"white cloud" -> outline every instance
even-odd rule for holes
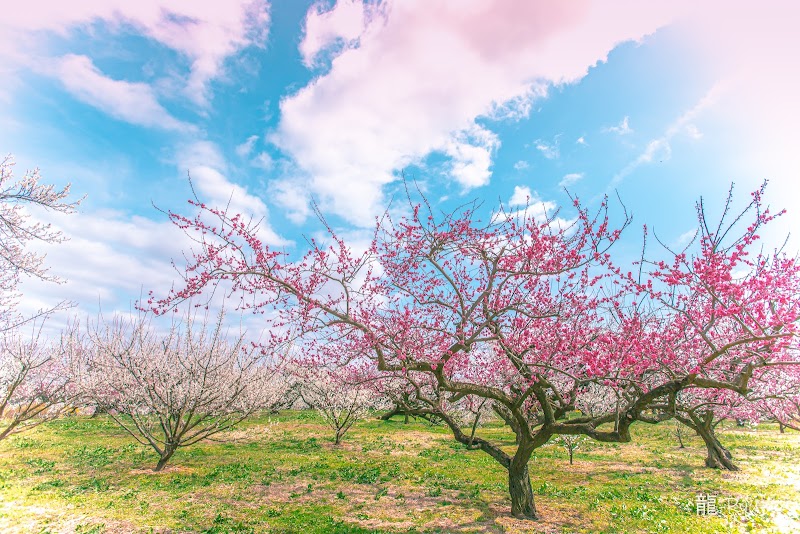
[[[772,246],[781,246],[787,232],[792,232],[791,251],[800,249],[796,231],[800,226],[800,211],[792,206],[800,196],[800,182],[797,178],[797,170],[800,166],[800,128],[800,108],[797,104],[797,96],[800,91],[800,64],[797,60],[797,52],[800,48],[800,33],[796,30],[800,14],[800,4],[787,0],[758,3],[715,1],[699,3],[675,27],[692,48],[702,52],[703,67],[712,76],[725,82],[725,91],[720,93],[712,108],[704,117],[703,127],[709,137],[717,129],[733,133],[726,136],[735,140],[732,147],[718,157],[726,159],[730,170],[719,174],[715,186],[724,189],[733,175],[738,175],[737,186],[742,190],[754,190],[766,176],[770,180],[766,199],[775,207],[788,207],[788,213],[766,227],[762,233]]]
[[[535,148],[540,151],[545,158],[550,159],[558,159],[560,155],[558,136],[556,136],[555,140],[551,143],[538,139],[534,142],[535,144]]]
[[[220,75],[225,59],[248,46],[263,44],[269,24],[268,3],[264,0],[232,0],[224,2],[205,2],[193,0],[78,0],[67,2],[60,0],[33,0],[23,6],[4,10],[0,25],[0,33],[6,36],[1,57],[18,64],[33,60],[27,54],[33,51],[37,54],[47,53],[42,44],[42,31],[67,37],[73,29],[85,28],[101,20],[111,32],[133,31],[157,42],[177,52],[187,59],[190,65],[185,82],[185,92],[195,103],[204,104],[208,101],[208,83]]]
[[[521,160],[516,162],[513,166],[515,170],[520,171],[528,169],[530,167],[529,163],[523,160]]]
[[[576,145],[577,144],[584,146],[587,146],[588,144],[586,141],[584,136],[580,136],[576,141]]]
[[[694,239],[697,234],[697,228],[693,228],[681,234],[671,245],[672,249],[675,251],[679,251],[687,245]]]
[[[629,117],[625,116],[619,125],[607,127],[602,130],[608,132],[615,133],[619,135],[624,135],[632,133],[634,131],[629,125]]]
[[[56,245],[40,244],[38,251],[48,254],[46,260],[53,274],[67,280],[64,284],[57,285],[33,280],[24,281],[21,311],[32,312],[39,308],[50,306],[61,300],[70,300],[80,304],[79,311],[93,315],[97,313],[99,304],[105,311],[129,309],[131,303],[152,290],[163,297],[180,274],[173,266],[172,260],[180,267],[185,256],[190,257],[196,242],[164,216],[154,212],[155,219],[115,210],[82,211],[69,215],[39,211],[33,212],[36,218],[61,230],[70,240]],[[226,208],[260,222],[257,235],[266,245],[283,246],[292,244],[273,232],[269,224],[267,207],[263,201],[226,177],[229,167],[218,148],[211,142],[199,141],[182,148],[175,161],[181,171],[188,169],[194,189],[202,201],[211,206]]]
[[[47,253],[47,261],[52,273],[66,280],[65,284],[54,284],[33,280],[24,281],[23,288],[25,297],[21,303],[21,311],[30,313],[41,307],[51,306],[61,300],[69,300],[81,304],[81,310],[90,314],[97,313],[99,304],[104,309],[128,309],[135,300],[152,289],[165,294],[177,276],[170,260],[181,258],[184,251],[189,251],[192,243],[185,233],[167,220],[157,221],[112,210],[105,210],[92,213],[81,212],[71,215],[38,212],[36,216],[62,230],[68,241],[54,245],[42,245],[40,250]]]
[[[87,56],[67,55],[59,59],[55,66],[55,73],[69,93],[78,99],[118,119],[138,125],[174,130],[191,131],[193,127],[176,119],[159,104],[151,87],[143,83],[134,83],[112,79],[103,75]]]
[[[688,124],[685,129],[686,133],[690,138],[695,139],[700,139],[704,136],[694,124]]]
[[[516,96],[504,102],[493,102],[493,108],[486,114],[488,118],[498,121],[508,120],[517,121],[529,117],[532,107],[535,100],[547,97],[547,85],[544,83],[537,84],[532,84],[525,93]]]
[[[470,189],[488,184],[491,174],[490,167],[492,163],[492,155],[501,144],[496,134],[474,124],[469,130],[461,132],[449,141],[444,148],[444,152],[452,159],[450,174],[466,189]]]
[[[359,0],[339,0],[330,11],[324,11],[323,6],[318,4],[309,10],[306,17],[304,36],[299,47],[305,66],[313,67],[319,55],[338,42],[343,49],[352,46],[356,43],[364,28],[367,7]]]
[[[644,4],[630,0],[618,0],[611,5],[582,2],[518,2],[511,0],[458,3],[442,0],[388,0],[370,12],[356,37],[354,16],[345,24],[333,16],[318,16],[319,7],[311,8],[312,29],[307,28],[303,54],[311,59],[328,45],[346,41],[332,60],[330,70],[281,102],[281,122],[271,141],[292,157],[302,174],[297,178],[309,187],[323,207],[357,224],[372,225],[373,217],[383,209],[383,187],[397,179],[397,170],[421,160],[436,151],[461,158],[452,165],[457,180],[470,187],[488,182],[492,149],[481,143],[464,146],[463,139],[478,118],[504,114],[499,111],[513,109],[512,116],[527,113],[526,101],[541,96],[543,86],[577,81],[620,42],[643,37],[671,20],[670,3]],[[341,0],[333,9],[355,9],[349,0]],[[626,17],[618,17],[619,9],[625,9]]]
[[[515,186],[513,193],[508,203],[510,207],[523,206],[528,204],[537,198],[535,194],[531,191],[529,187],[525,186]]]
[[[236,153],[239,157],[244,158],[248,157],[251,153],[259,137],[258,135],[251,135],[246,141],[236,147],[235,150]]]
[[[515,211],[508,212],[504,215],[499,212],[493,213],[493,220],[500,216],[508,216],[517,219],[532,219],[540,223],[553,219],[550,223],[555,228],[565,228],[571,224],[571,222],[560,217],[553,217],[558,209],[558,205],[552,201],[543,200],[536,191],[532,191],[528,186],[515,186],[514,190],[511,197],[508,202],[508,207],[513,208],[521,208]]]
[[[576,183],[584,178],[584,173],[569,173],[564,176],[559,183],[558,186],[562,188],[567,187]]]
[[[271,171],[274,167],[275,163],[272,157],[266,152],[259,152],[251,161],[251,165],[252,165],[266,171]]]
[[[310,200],[307,188],[302,187],[294,182],[286,180],[282,180],[270,183],[270,189],[275,203],[283,208],[287,213],[287,217],[293,222],[297,224],[302,224],[308,217],[311,211],[309,206]]]

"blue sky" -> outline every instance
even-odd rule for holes
[[[384,211],[401,189],[400,173],[417,181],[429,199],[445,211],[474,198],[483,200],[488,213],[501,202],[510,207],[526,200],[549,207],[569,202],[564,187],[590,205],[618,192],[635,219],[619,253],[633,255],[640,245],[641,225],[648,224],[666,243],[677,244],[695,228],[694,201],[702,194],[717,211],[732,181],[741,200],[767,178],[771,204],[791,210],[766,236],[772,246],[798,225],[798,123],[800,119],[797,14],[792,2],[771,2],[757,8],[710,1],[699,8],[687,2],[586,2],[441,1],[321,2],[242,0],[228,2],[81,0],[64,5],[54,0],[32,0],[0,22],[0,71],[6,81],[0,91],[0,151],[15,154],[18,172],[37,166],[48,181],[71,184],[76,195],[87,195],[78,214],[65,218],[35,214],[62,228],[71,241],[46,250],[52,270],[69,281],[59,286],[26,282],[24,307],[32,309],[64,297],[78,302],[84,310],[127,308],[142,290],[167,288],[175,275],[170,262],[190,246],[156,208],[182,210],[191,193],[187,173],[201,198],[263,218],[262,233],[271,244],[302,252],[304,237],[321,231],[309,205],[314,200],[329,221],[357,243],[367,239],[374,216]]]

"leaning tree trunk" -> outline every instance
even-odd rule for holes
[[[521,428],[519,424],[507,408],[499,404],[494,404],[492,407],[493,411],[511,428],[515,436],[515,441],[518,446],[520,443]]]
[[[723,469],[731,471],[738,471],[739,469],[732,461],[732,455],[729,450],[721,444],[714,434],[713,430],[705,427],[705,425],[698,426],[698,433],[705,443],[707,450],[707,457],[705,461],[705,465],[710,468],[719,469]]]
[[[682,424],[678,421],[676,421],[675,434],[678,440],[679,444],[679,448],[684,449],[685,445],[683,439],[683,429]]]
[[[714,414],[710,412],[705,412],[702,418],[692,413],[688,413],[688,417],[684,417],[676,415],[676,419],[696,432],[703,439],[708,453],[706,457],[706,466],[715,469],[725,469],[729,471],[738,471],[739,469],[733,462],[733,456],[729,450],[722,446],[714,432]]]
[[[405,424],[409,423],[409,410],[405,408],[400,404],[398,403],[389,411],[379,416],[378,419],[386,421],[390,420],[393,416],[398,415],[403,415]]]
[[[173,455],[178,447],[168,446],[160,453],[160,458],[154,470],[156,472],[161,471],[165,466]]]
[[[341,440],[344,434],[346,433],[347,429],[343,428],[336,428],[335,431],[335,437],[334,444],[335,446],[339,446],[341,444]]]
[[[707,411],[701,417],[692,413],[687,417],[676,417],[679,421],[695,431],[703,440],[707,449],[707,457],[705,461],[705,465],[710,468],[727,470],[732,471],[737,471],[740,469],[732,462],[732,455],[729,450],[721,444],[714,433],[713,416],[713,412]]]
[[[402,413],[402,411],[399,405],[395,405],[391,410],[379,416],[378,419],[386,421],[390,419],[394,416]]]

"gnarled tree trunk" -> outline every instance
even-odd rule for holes
[[[705,461],[705,465],[710,468],[719,469],[723,469],[731,471],[737,471],[740,469],[732,462],[732,455],[729,450],[722,445],[717,438],[714,432],[713,413],[708,411],[703,414],[702,418],[692,413],[688,414],[688,417],[676,417],[680,422],[696,431],[699,436],[703,439],[707,449],[707,457]]]
[[[729,450],[721,444],[714,434],[713,430],[704,427],[704,425],[698,426],[698,433],[703,440],[707,448],[707,457],[705,461],[705,465],[710,468],[719,469],[723,469],[731,471],[738,471],[739,469],[732,461],[732,455]]]

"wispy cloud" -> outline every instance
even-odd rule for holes
[[[567,187],[576,183],[584,178],[584,173],[571,173],[565,175],[561,180],[558,185],[561,188]]]
[[[520,160],[515,163],[513,167],[515,170],[520,171],[528,169],[530,166],[528,162],[523,160]]]
[[[682,249],[692,241],[696,236],[698,231],[697,228],[693,228],[679,235],[671,244],[672,250],[678,251]]]
[[[634,132],[634,130],[630,127],[629,122],[629,117],[625,116],[621,122],[617,125],[603,128],[603,131],[613,133],[620,135],[626,135]]]
[[[76,98],[104,112],[113,117],[133,124],[170,130],[192,131],[194,127],[175,118],[159,103],[152,89],[148,84],[127,82],[110,78],[102,74],[88,57],[77,55],[68,55],[63,57],[56,63],[55,72],[67,91]]]
[[[652,162],[656,160],[665,161],[671,157],[672,152],[670,142],[678,134],[686,131],[686,127],[704,110],[713,104],[723,89],[722,85],[716,84],[690,109],[682,114],[668,126],[661,136],[648,142],[644,151],[615,175],[607,187],[607,191],[612,190],[637,169],[641,166]]]
[[[262,199],[248,191],[245,186],[235,183],[227,177],[228,165],[218,148],[212,143],[205,141],[190,143],[179,151],[176,160],[179,168],[188,169],[194,187],[203,201],[210,205],[249,217],[261,222],[258,231],[258,237],[268,245],[286,245],[291,243],[280,236],[270,225],[268,219],[268,208]]]
[[[559,136],[557,135],[552,142],[550,142],[539,139],[536,140],[534,145],[537,150],[542,153],[543,156],[548,159],[557,159],[560,157],[559,140]]]
[[[241,144],[236,147],[235,150],[236,153],[239,157],[244,158],[248,157],[252,152],[256,142],[259,138],[259,135],[251,135]]]
[[[268,171],[273,169],[275,165],[274,161],[270,154],[266,152],[259,152],[251,161],[251,165],[260,169]]]
[[[686,133],[690,138],[695,139],[701,139],[703,136],[702,132],[700,132],[696,125],[692,124],[687,124],[685,129]]]

